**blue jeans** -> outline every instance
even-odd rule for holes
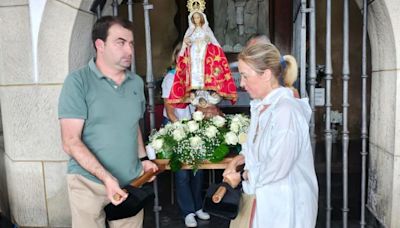
[[[201,194],[204,174],[203,170],[198,170],[194,176],[193,170],[180,170],[175,173],[176,195],[177,201],[181,211],[182,216],[184,217],[189,214],[193,213],[202,208],[202,192]]]
[[[202,208],[202,192],[201,194],[202,189],[204,174],[204,170],[198,170],[195,176],[192,170],[180,170],[175,173],[176,196],[178,204],[181,211],[182,216],[185,217],[189,214],[193,213]],[[168,118],[164,117],[163,120],[163,126],[170,122]]]

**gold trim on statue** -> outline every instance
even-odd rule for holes
[[[204,12],[206,3],[205,0],[188,0],[187,2],[187,6],[188,10],[190,13],[195,12],[199,12],[203,13]]]

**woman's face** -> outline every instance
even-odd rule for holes
[[[260,74],[253,70],[248,64],[241,60],[239,60],[238,64],[239,72],[241,76],[240,85],[243,88],[247,91],[251,98],[256,99],[262,99],[268,94],[270,90],[268,84],[270,83],[268,79],[268,74],[271,71],[267,70],[262,74]]]
[[[201,15],[198,13],[194,13],[193,15],[193,19],[194,23],[196,26],[200,26],[201,24]]]

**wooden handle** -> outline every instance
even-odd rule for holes
[[[215,203],[220,203],[226,193],[227,190],[225,186],[220,186],[213,195],[212,197],[212,201]],[[236,167],[236,171],[238,172],[242,170],[243,170],[244,166],[244,164],[243,164]],[[223,181],[231,186],[233,185],[227,180],[225,180]]]
[[[130,185],[134,187],[139,187],[143,185],[143,184],[147,182],[152,178],[165,170],[165,165],[156,165],[158,166],[158,170],[155,172],[151,172],[153,171],[143,173],[142,175],[131,182]]]
[[[131,182],[130,185],[137,188],[142,186],[143,184],[147,182],[152,178],[165,170],[165,165],[156,165],[158,166],[158,170],[155,172],[151,172],[153,171],[143,173],[142,175]],[[121,195],[119,195],[118,193],[113,196],[113,199],[117,201],[121,199]],[[125,189],[121,189],[123,190],[126,192],[128,191]]]
[[[215,193],[214,193],[212,197],[212,201],[215,203],[220,203],[220,202],[223,198],[226,193],[227,190],[225,186],[220,186]]]

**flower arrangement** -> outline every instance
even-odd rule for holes
[[[208,119],[204,118],[204,113],[197,111],[192,114],[192,120],[184,120],[168,124],[156,131],[154,130],[150,136],[150,140],[147,148],[155,151],[157,158],[162,159],[170,159],[171,170],[176,171],[180,169],[184,163],[192,166],[195,171],[202,161],[208,160],[214,163],[221,161],[228,154],[231,149],[236,148],[239,152],[241,146],[246,140],[247,136],[247,132],[250,122],[249,118],[242,114],[231,114],[223,116],[218,115]]]

